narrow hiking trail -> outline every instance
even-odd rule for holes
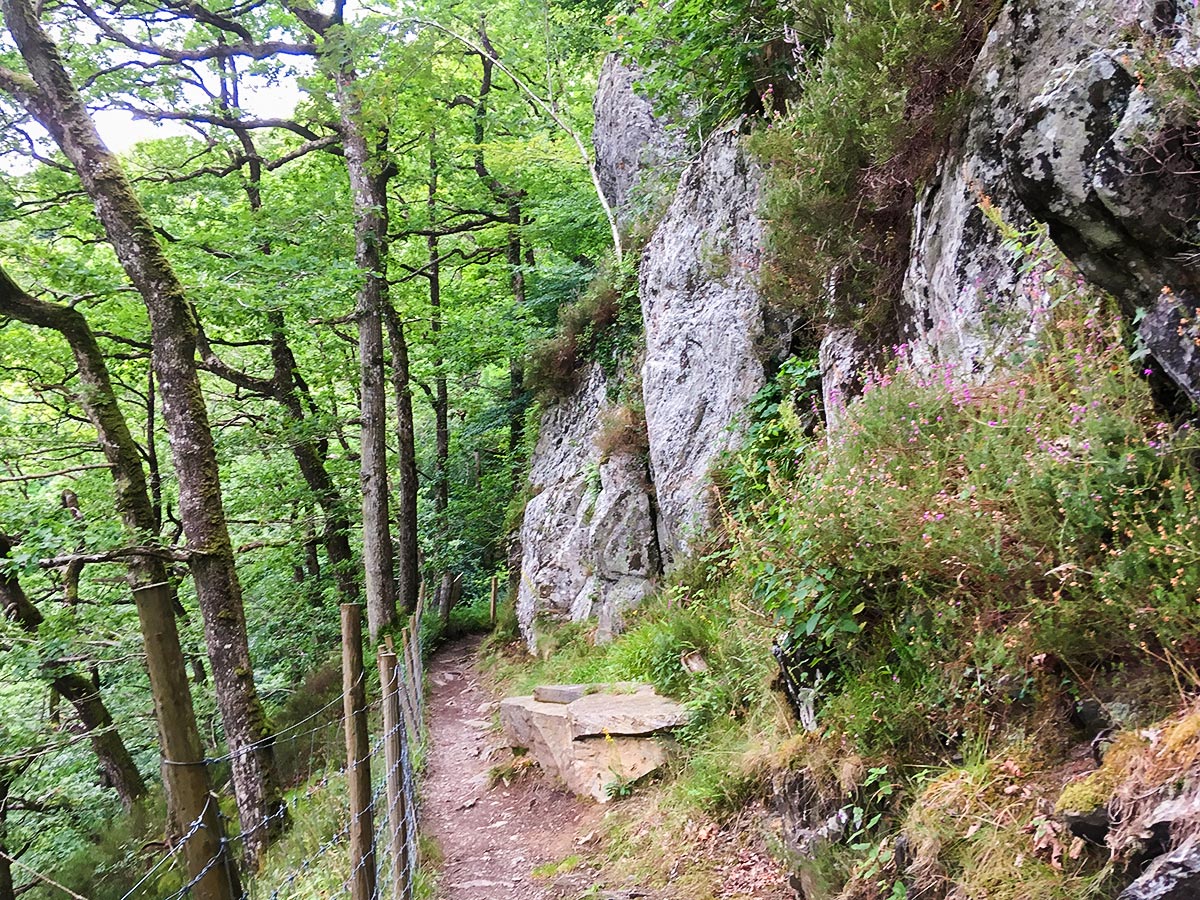
[[[490,729],[497,702],[483,686],[476,666],[477,636],[453,640],[436,652],[429,666],[430,696],[427,708],[430,743],[427,771],[422,781],[423,831],[437,843],[444,860],[438,875],[438,900],[555,900],[578,897],[590,882],[586,872],[575,872],[573,878],[551,880],[534,877],[533,870],[541,866],[552,866],[579,851],[578,840],[594,831],[602,815],[601,809],[551,785],[537,772],[510,784],[489,785],[489,775],[500,740]]]

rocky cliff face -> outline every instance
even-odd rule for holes
[[[1036,327],[1044,298],[1024,278],[998,232],[980,210],[985,197],[1016,229],[1028,229],[1037,220],[1050,223],[1052,238],[1089,278],[1116,295],[1140,323],[1139,334],[1163,372],[1194,401],[1200,398],[1200,366],[1192,334],[1179,329],[1196,297],[1196,268],[1178,255],[1194,244],[1200,199],[1194,144],[1161,121],[1146,90],[1136,88],[1126,65],[1130,50],[1111,50],[1134,25],[1152,33],[1169,34],[1184,11],[1158,0],[1035,0],[1005,5],[975,66],[970,89],[976,98],[963,128],[957,150],[947,157],[914,212],[913,247],[901,297],[909,351],[919,368],[947,365],[964,375],[983,375]],[[846,355],[844,339],[833,347]]]
[[[623,225],[627,226],[645,214],[664,188],[664,184],[686,159],[686,143],[678,132],[669,130],[664,122],[655,116],[651,103],[634,90],[639,71],[625,64],[616,55],[608,55],[603,64],[593,104],[594,118],[593,136],[597,168],[605,195],[615,209]]]
[[[1002,9],[974,67],[970,87],[975,98],[951,150],[914,208],[912,249],[897,310],[908,355],[918,368],[948,367],[964,377],[982,377],[1035,330],[1049,300],[1025,274],[982,207],[989,203],[1017,230],[1048,222],[1052,237],[1087,277],[1116,295],[1136,328],[1160,396],[1200,400],[1200,265],[1200,143],[1195,122],[1180,122],[1140,82],[1122,36],[1134,27],[1177,41],[1165,64],[1195,63],[1194,12],[1171,0],[1013,0]],[[539,609],[582,617],[596,610],[606,631],[622,605],[644,596],[654,576],[684,555],[713,514],[708,473],[719,453],[738,444],[738,414],[765,382],[772,359],[788,352],[787,327],[769,324],[756,283],[764,230],[756,214],[765,178],[731,131],[714,135],[685,171],[640,263],[640,290],[647,345],[642,371],[651,486],[635,487],[643,472],[637,461],[609,462],[594,507],[604,512],[610,497],[621,506],[605,539],[596,536],[582,467],[599,465],[594,445],[602,406],[594,380],[548,414],[534,464],[534,484],[543,489],[527,512],[520,612],[527,635]],[[614,60],[607,61],[595,105],[597,156],[606,192],[627,218],[648,169],[677,158],[681,147],[633,89],[636,72]],[[828,333],[819,349],[828,424],[835,428],[841,407],[860,391],[861,371],[883,348],[864,346],[848,327]]]
[[[642,376],[650,459],[624,452],[603,459],[597,446],[610,406],[603,374],[594,367],[579,389],[550,408],[543,418],[530,479],[534,495],[527,506],[521,531],[523,554],[517,607],[522,630],[531,648],[536,646],[538,617],[597,619],[597,635],[603,640],[619,623],[621,612],[647,595],[663,568],[687,552],[690,537],[706,528],[712,513],[707,471],[721,452],[738,444],[738,414],[766,381],[766,361],[788,344],[768,328],[755,281],[762,247],[762,225],[756,215],[763,175],[746,154],[736,133],[724,132],[712,137],[669,194],[674,198],[643,253],[639,282],[647,344]],[[595,104],[597,157],[606,195],[627,217],[638,215],[637,196],[648,166],[669,166],[683,148],[632,89],[636,72],[611,59],[605,64]]]
[[[1200,328],[1195,321],[1200,302],[1200,267],[1196,263],[1197,238],[1200,234],[1200,128],[1194,122],[1175,122],[1150,90],[1139,84],[1130,51],[1098,50],[1065,71],[1035,99],[1007,135],[1005,145],[1011,179],[1020,197],[1037,218],[1050,224],[1051,236],[1087,277],[1117,297],[1152,362],[1149,371],[1158,378],[1160,393],[1172,385],[1191,403],[1200,403]]]
[[[1006,5],[994,25],[974,69],[970,89],[977,99],[969,111],[956,150],[946,158],[915,209],[912,251],[901,298],[911,356],[920,367],[949,364],[964,375],[983,374],[1028,334],[1042,300],[1037,291],[1026,285],[997,228],[984,215],[979,204],[986,197],[1009,223],[1024,231],[1034,222],[1009,178],[1003,146],[1004,136],[1063,66],[1074,62],[1139,20],[1146,2],[1139,0],[1038,0]]]
[[[639,602],[651,589],[661,569],[645,460],[626,450],[603,456],[596,442],[611,408],[606,380],[600,367],[593,365],[577,392],[552,406],[543,416],[530,476],[531,498],[527,504],[520,534],[522,549],[521,572],[517,603],[518,620],[531,650],[536,651],[537,619],[542,616],[580,621],[594,616],[598,621],[598,636],[603,639],[619,626],[621,611]]]
[[[763,302],[756,283],[762,248],[762,224],[757,215],[763,174],[747,155],[736,132],[715,134],[683,174],[674,201],[646,249],[640,271],[640,290],[646,338],[643,384],[652,473],[658,498],[660,543],[668,563],[686,554],[692,539],[709,525],[712,509],[707,473],[719,455],[739,442],[738,418],[749,400],[766,383],[765,361],[788,343],[766,331]]]

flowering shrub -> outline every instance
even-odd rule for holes
[[[775,491],[750,509],[737,526],[741,568],[759,602],[779,615],[812,676],[908,662],[923,671],[952,664],[978,671],[984,654],[1019,673],[1048,653],[1069,667],[1092,667],[1142,650],[1186,659],[1200,656],[1196,634],[1200,621],[1200,506],[1192,460],[1200,442],[1191,429],[1158,420],[1145,385],[1132,368],[1117,315],[1060,268],[1045,274],[1057,300],[1034,353],[1020,365],[976,385],[949,367],[923,371],[906,362],[904,347],[889,370],[869,378],[865,395],[847,410],[845,425],[800,455],[794,478],[774,481]]]

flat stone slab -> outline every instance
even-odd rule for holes
[[[667,760],[666,749],[656,735],[687,722],[687,712],[679,703],[657,695],[649,685],[549,685],[531,695],[502,699],[499,709],[501,723],[510,746],[527,748],[545,772],[560,779],[572,792],[603,802],[609,800],[612,786],[631,783],[663,766]],[[549,703],[539,697],[553,698]]]
[[[588,686],[580,684],[569,684],[565,685],[545,685],[534,687],[533,697],[536,701],[546,703],[568,704],[583,697],[587,691]]]
[[[657,696],[652,685],[633,682],[616,682],[610,683],[542,685],[534,688],[532,697],[539,702],[569,704],[587,695],[599,693],[623,694],[647,693]]]
[[[681,704],[652,692],[641,692],[632,694],[595,693],[586,695],[570,704],[572,738],[593,736],[642,736],[679,727],[688,721],[688,712]]]

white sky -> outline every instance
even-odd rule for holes
[[[129,113],[117,110],[105,110],[94,113],[93,117],[103,140],[112,151],[122,153],[142,141],[181,135],[196,135],[195,131],[178,122],[169,121],[160,123],[142,119],[136,119]],[[293,78],[282,78],[278,83],[271,85],[248,77],[243,83],[241,99],[243,109],[251,116],[265,118],[287,118],[292,115],[301,95]]]

